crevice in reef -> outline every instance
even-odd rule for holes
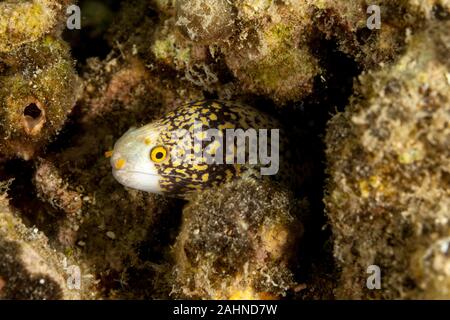
[[[314,92],[303,101],[284,109],[283,117],[291,127],[300,128],[303,136],[300,145],[301,150],[310,156],[313,164],[311,177],[303,187],[301,191],[310,201],[310,214],[305,223],[305,233],[300,245],[297,274],[299,283],[312,283],[316,281],[323,282],[324,286],[318,296],[332,298],[332,288],[326,286],[335,285],[337,271],[334,263],[333,252],[332,234],[325,211],[323,200],[327,176],[325,172],[326,167],[325,148],[324,138],[328,122],[336,113],[344,110],[353,91],[353,80],[360,74],[361,69],[353,59],[337,49],[337,42],[333,40],[327,40],[319,37],[312,46],[316,49],[316,53],[320,58],[320,64],[325,73],[315,78]],[[315,278],[321,273],[321,279]],[[303,298],[313,298],[307,296]]]
[[[10,200],[10,205],[20,213],[25,225],[29,227],[35,227],[42,231],[50,238],[55,238],[57,229],[57,220],[64,218],[64,213],[53,208],[47,203],[39,199],[33,182],[33,178],[35,170],[34,162],[17,159],[7,161],[3,165],[4,172],[1,174],[2,180],[14,179],[8,189],[8,196]]]

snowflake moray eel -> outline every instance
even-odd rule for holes
[[[113,175],[118,182],[128,187],[154,193],[162,193],[184,198],[194,192],[219,185],[249,174],[261,176],[265,169],[266,175],[277,175],[280,162],[279,155],[283,153],[285,141],[279,122],[267,114],[252,107],[236,102],[212,100],[193,102],[180,106],[160,119],[138,128],[131,128],[116,142],[110,156]],[[239,150],[244,150],[245,162],[239,157]]]

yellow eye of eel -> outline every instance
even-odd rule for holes
[[[159,163],[165,160],[167,156],[167,150],[162,146],[157,146],[153,148],[150,153],[150,158],[153,162],[158,163]]]

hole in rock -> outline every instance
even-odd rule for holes
[[[35,135],[39,133],[43,127],[44,123],[46,122],[45,115],[45,109],[37,102],[30,102],[25,108],[23,112],[23,124],[25,131],[28,135]]]
[[[36,120],[37,119],[42,115],[42,111],[41,110],[35,103],[30,103],[24,110],[24,112],[23,112],[25,116],[28,116]]]

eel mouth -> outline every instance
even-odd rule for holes
[[[130,188],[153,193],[163,193],[160,185],[160,175],[152,173],[139,171],[137,170],[118,169],[113,168],[112,173],[114,178],[122,185]]]

